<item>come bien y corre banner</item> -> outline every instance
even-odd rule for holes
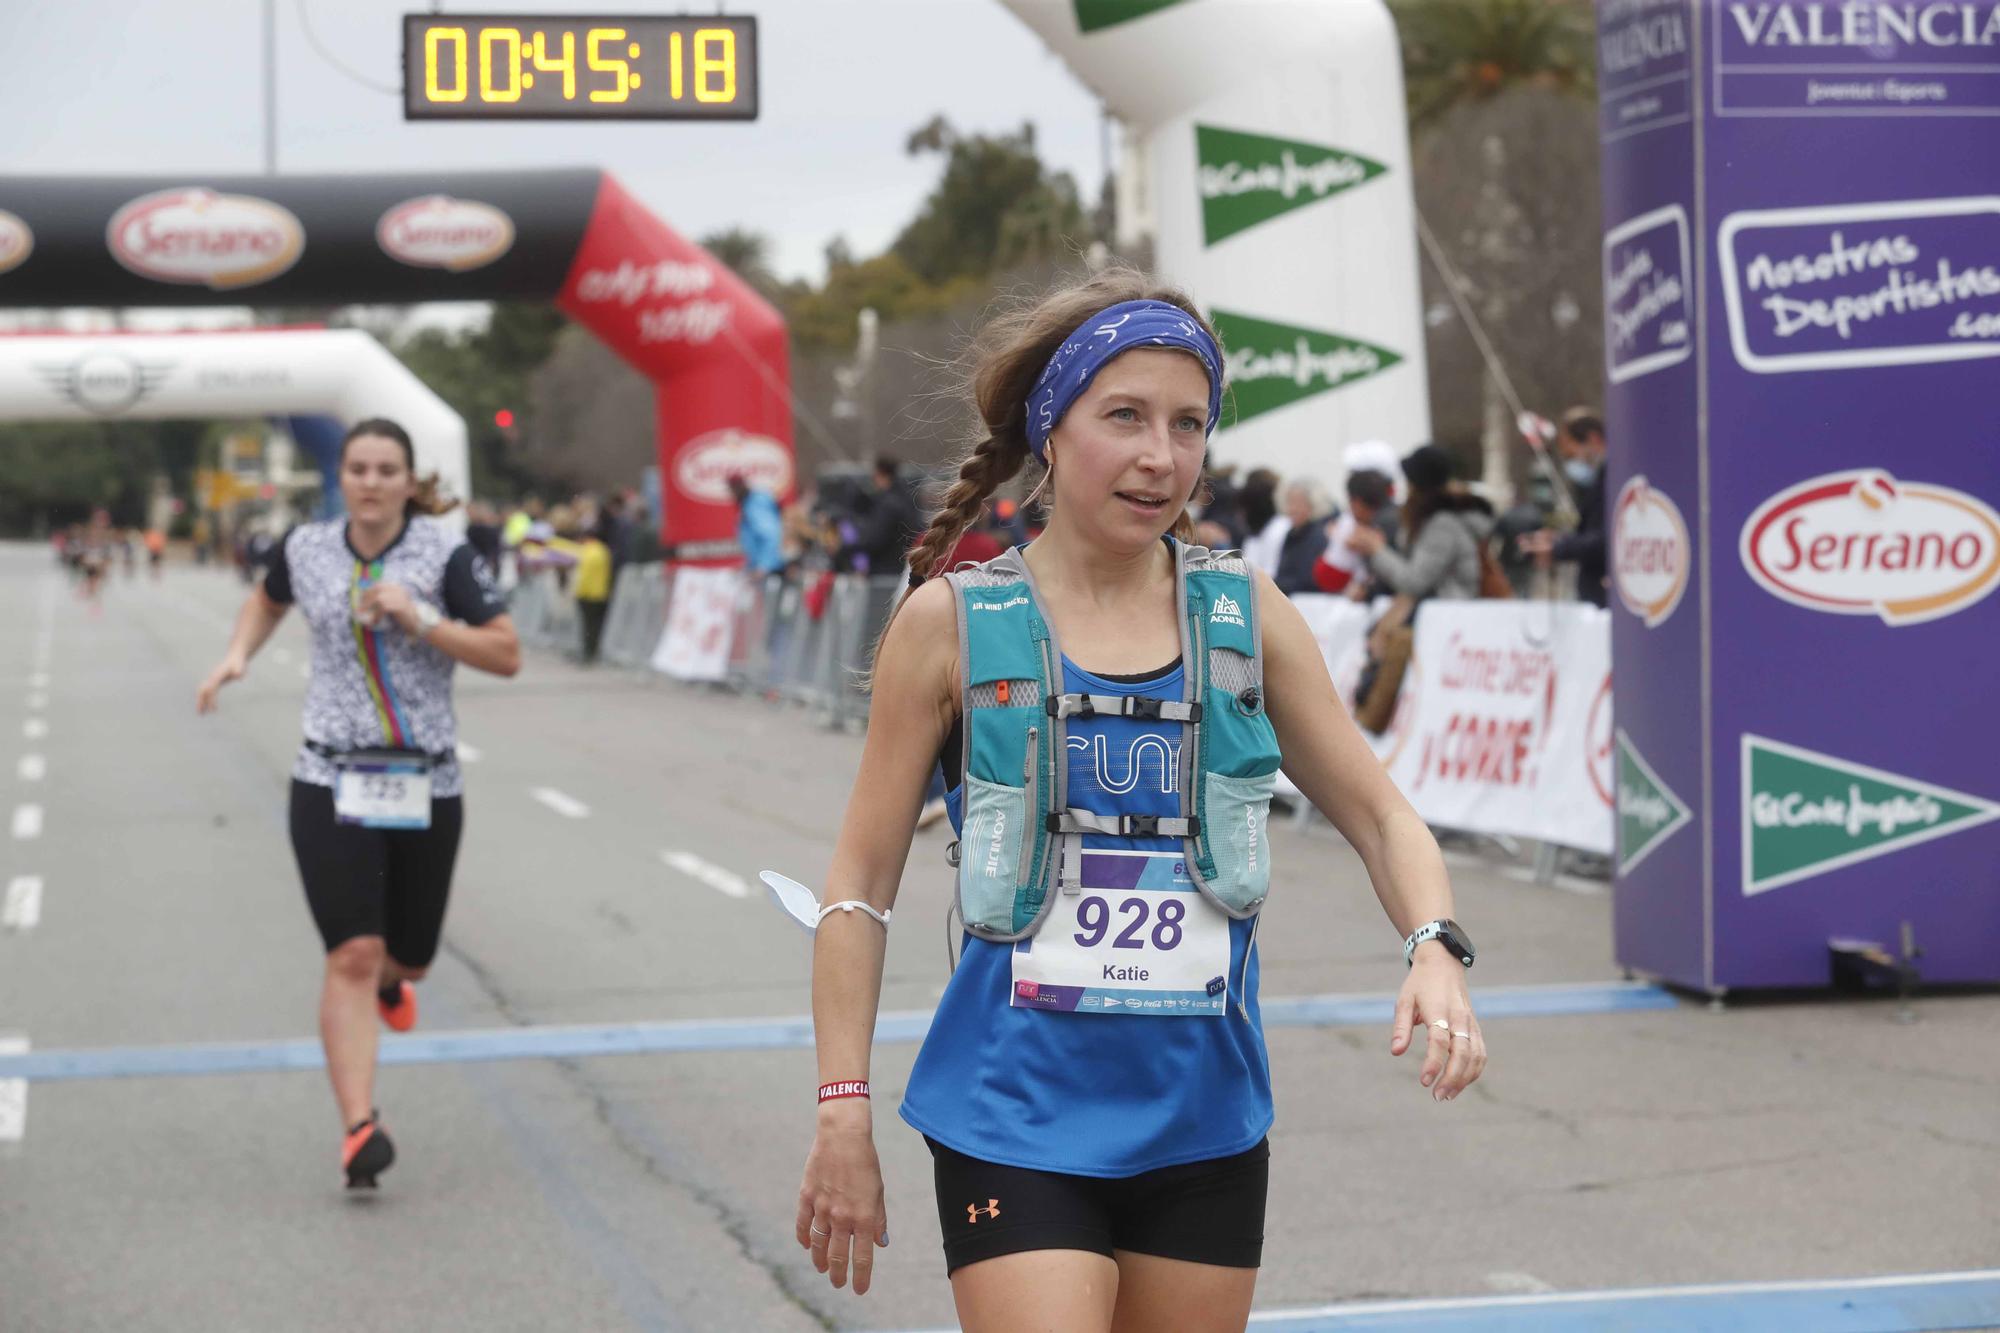
[[[1436,602],[1425,605],[1417,617],[1414,655],[1383,758],[1392,778],[1425,821],[1435,826],[1544,840],[1608,855],[1613,851],[1613,802],[1616,785],[1608,615],[1592,606],[1568,603]]]

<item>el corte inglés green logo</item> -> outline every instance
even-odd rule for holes
[[[1747,897],[1953,833],[1957,833],[2000,818],[2000,803],[1847,761],[1840,758],[1746,733],[1742,738],[1743,844],[1742,885]]]
[[[1691,821],[1691,811],[1647,763],[1622,728],[1617,733],[1617,774],[1616,779],[1618,868],[1621,874],[1632,869],[1672,834]]]
[[[1121,24],[1146,15],[1184,2],[1184,0],[1075,0],[1075,12],[1080,33],[1089,33]]]
[[[1197,125],[1198,186],[1201,194],[1205,243],[1210,245],[1273,218],[1367,182],[1388,170],[1384,165],[1357,154],[1327,146]]]
[[[1215,309],[1210,318],[1224,346],[1228,384],[1220,425],[1225,427],[1318,394],[1337,389],[1392,367],[1404,358],[1380,346],[1330,333],[1292,326]]]

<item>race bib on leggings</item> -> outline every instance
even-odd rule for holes
[[[1178,852],[1084,851],[1081,893],[1062,893],[1035,937],[1014,944],[1011,1007],[1082,1013],[1212,1018],[1226,1012],[1230,941],[1229,918],[1196,889]]]
[[[415,830],[428,829],[431,818],[432,763],[427,756],[384,751],[362,751],[336,757],[335,810],[337,822],[371,828]]]

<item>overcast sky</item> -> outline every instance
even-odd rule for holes
[[[905,157],[905,134],[938,111],[966,130],[1006,130],[1032,119],[1045,160],[1073,173],[1088,200],[1101,179],[1098,103],[997,0],[697,0],[659,6],[550,0],[530,6],[491,0],[441,6],[448,13],[725,12],[758,16],[762,51],[762,115],[755,124],[408,123],[398,94],[366,88],[334,67],[308,40],[305,20],[327,54],[385,90],[400,85],[401,14],[426,10],[425,0],[278,0],[278,160],[281,173],[586,165],[607,167],[688,237],[737,224],[770,235],[780,275],[820,277],[827,241],[843,234],[860,256],[883,248],[912,214],[937,174],[938,159]],[[262,0],[0,0],[0,115],[10,130],[0,148],[0,173],[259,173],[263,162]]]

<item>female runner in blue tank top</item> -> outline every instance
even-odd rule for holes
[[[1002,1328],[1242,1330],[1248,1319],[1261,1252],[1272,1106],[1267,1054],[1259,1017],[1254,917],[1234,920],[1192,886],[1181,838],[1083,834],[1079,892],[1064,897],[1030,940],[995,942],[970,933],[915,1066],[900,1113],[931,1145],[947,1262],[960,1321],[970,1333]],[[1187,297],[1115,270],[996,323],[985,334],[971,392],[985,430],[911,561],[916,576],[931,576],[991,495],[1033,459],[1047,467],[1050,525],[1021,555],[1058,644],[1064,693],[1181,699],[1184,662],[1175,566],[1221,399],[1222,356],[1213,334]],[[958,824],[963,702],[955,589],[932,578],[905,598],[878,651],[869,735],[827,882],[826,899],[869,908],[826,913],[815,947],[814,1009],[821,1084],[817,1131],[801,1186],[795,1232],[819,1271],[863,1294],[888,1224],[866,1081],[886,943],[877,915],[893,906],[932,769],[943,758]],[[1310,629],[1266,576],[1255,574],[1255,616],[1263,638],[1265,703],[1289,777],[1357,848],[1412,963],[1391,1030],[1391,1054],[1403,1054],[1420,1024],[1428,1047],[1419,1081],[1435,1101],[1449,1101],[1480,1075],[1486,1057],[1460,958],[1432,933],[1453,934],[1450,886],[1432,835],[1385,776],[1339,703]],[[1067,808],[1091,816],[1181,816],[1182,724],[1107,713],[1067,721]],[[1144,962],[1195,940],[1228,969],[1193,994],[1149,989]],[[1111,979],[1088,1008],[1038,1008],[1034,976],[1075,978],[1077,961]],[[986,856],[984,826],[962,857]],[[1153,912],[1134,935],[1137,898]]]

